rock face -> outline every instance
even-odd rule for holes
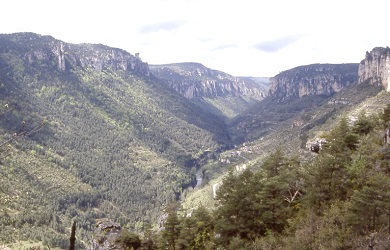
[[[386,91],[390,92],[390,48],[376,47],[370,52],[366,52],[365,59],[360,62],[359,67],[358,76],[359,74],[359,83],[367,82],[372,85],[383,86]]]
[[[358,64],[311,64],[313,65],[300,66],[280,73],[270,79],[270,85],[269,96],[273,97],[280,101],[293,99],[311,95],[321,95],[330,96],[351,84],[356,83],[358,79]]]
[[[138,55],[134,56],[123,50],[106,46],[99,44],[70,44],[57,40],[50,36],[43,36],[32,33],[16,33],[1,36],[1,44],[6,44],[6,46],[0,46],[0,53],[6,53],[16,48],[24,53],[24,59],[27,65],[34,65],[45,64],[53,67],[60,71],[67,71],[77,68],[90,69],[98,71],[102,71],[107,69],[129,71],[139,74],[149,76],[149,68],[147,63],[142,62]]]
[[[121,233],[121,226],[117,223],[112,222],[112,221],[107,218],[102,218],[104,219],[97,219],[95,227],[94,236],[87,250],[106,250],[123,249],[122,246],[118,245],[117,242],[116,242]]]
[[[152,74],[189,99],[206,97],[207,98],[213,98],[227,96],[247,96],[259,100],[263,99],[266,93],[266,89],[259,83],[249,78],[243,78],[235,77],[219,71],[210,69],[198,63],[175,63],[177,64],[155,65],[151,65],[150,68]]]

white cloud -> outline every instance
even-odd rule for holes
[[[292,35],[290,36],[286,36],[274,39],[275,40],[265,41],[261,42],[255,45],[256,49],[260,50],[261,51],[273,53],[273,52],[277,52],[286,47],[296,42],[304,36],[302,35]]]

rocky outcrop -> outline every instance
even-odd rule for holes
[[[246,96],[254,99],[261,100],[265,97],[266,93],[265,87],[254,80],[249,78],[243,78],[235,77],[217,70],[213,70],[197,63],[175,63],[177,64],[155,65],[151,65],[150,68],[151,72],[164,83],[173,88],[184,96],[189,99],[206,97],[207,98],[212,98],[228,96]]]
[[[117,242],[118,237],[121,235],[122,228],[121,227],[118,223],[113,222],[107,218],[102,218],[104,219],[97,219],[94,232],[94,236],[90,243],[90,244],[87,248],[87,250],[107,250],[124,249]]]
[[[3,35],[0,39],[0,53],[8,53],[14,51],[22,52],[26,65],[45,65],[55,68],[60,71],[66,71],[79,68],[84,69],[90,69],[100,71],[107,69],[112,70],[121,70],[148,76],[149,74],[149,68],[147,63],[142,62],[138,55],[134,56],[122,49],[114,48],[99,44],[71,44],[55,39],[50,36],[43,36],[32,33],[17,33],[13,34]]]
[[[351,84],[356,83],[358,79],[358,64],[311,64],[313,65],[301,66],[283,72],[270,79],[270,85],[269,96],[273,97],[280,101],[288,100],[296,98],[300,98],[311,95],[321,95],[330,96]]]
[[[359,83],[363,83],[365,82],[374,85],[379,86],[383,86],[385,90],[390,91],[390,48],[376,47],[370,52],[366,52],[365,60],[360,61],[358,74],[359,78]]]

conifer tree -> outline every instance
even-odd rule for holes
[[[195,224],[194,218],[191,216],[192,217],[183,218],[183,219],[180,224],[180,233],[177,240],[176,241],[176,249],[179,250],[190,249],[194,249],[194,238],[196,233]]]
[[[192,249],[200,250],[205,249],[206,249],[207,245],[211,242],[214,237],[214,220],[211,215],[209,211],[202,205],[199,206],[199,207],[192,212],[192,217],[194,221],[194,227],[193,242],[192,246],[193,245]]]
[[[390,120],[390,102],[383,110],[383,111],[380,116],[381,119],[383,123],[382,123],[384,128],[387,128],[389,126]]]
[[[383,228],[389,227],[390,219],[390,178],[388,175],[381,173],[377,173],[372,175],[365,186],[361,189],[355,191],[351,199],[349,207],[350,213],[349,219],[351,224],[354,225],[354,230],[363,233],[368,234],[366,233],[377,231]]]
[[[258,201],[256,197],[256,192],[261,184],[260,180],[254,180],[252,171],[246,169],[240,174],[236,174],[232,171],[225,177],[222,185],[218,191],[217,195],[217,199],[220,205],[215,212],[217,233],[221,235],[219,239],[220,243],[224,245],[228,244],[232,237],[237,236],[246,239],[254,239],[257,235],[261,235],[265,233],[265,229],[260,220],[260,211],[257,207]]]
[[[145,227],[144,232],[144,236],[142,241],[141,248],[139,249],[146,250],[153,250],[157,248],[156,244],[155,243],[155,234],[153,233],[152,226],[149,224],[148,223]]]
[[[256,197],[259,202],[257,206],[260,212],[260,218],[266,229],[278,233],[282,232],[287,224],[287,219],[292,215],[294,200],[301,194],[302,182],[296,170],[299,169],[299,161],[294,158],[288,159],[283,153],[282,149],[279,149],[267,157],[262,166],[260,172],[256,174],[256,178],[262,181],[262,187],[256,192]]]
[[[318,214],[322,214],[325,209],[335,200],[347,200],[350,187],[348,167],[352,161],[352,153],[358,148],[358,136],[351,131],[346,118],[342,118],[337,126],[332,130],[327,137],[327,142],[324,149],[316,159],[309,164],[306,176],[306,191],[307,193],[305,197],[306,202],[309,202],[308,206],[315,208]]]
[[[365,135],[372,131],[374,127],[374,125],[370,119],[366,116],[366,114],[365,110],[362,110],[359,114],[357,121],[354,124],[352,128],[353,133],[360,135]]]
[[[167,205],[165,211],[167,214],[167,218],[164,224],[164,229],[162,232],[162,244],[165,248],[163,249],[176,250],[176,244],[179,237],[180,231],[180,222],[179,218],[177,214],[178,204],[175,202],[172,203]]]

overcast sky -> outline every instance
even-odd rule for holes
[[[266,0],[113,0],[106,1],[93,0],[10,0],[1,2],[0,33],[33,32],[43,35],[50,35],[57,39],[71,43],[98,43],[123,49],[132,54],[139,53],[142,60],[151,64],[159,64],[181,62],[198,62],[210,68],[220,70],[235,76],[274,76],[280,72],[297,66],[315,63],[357,63],[364,59],[365,52],[379,46],[383,47],[390,46],[390,1],[386,0]]]

